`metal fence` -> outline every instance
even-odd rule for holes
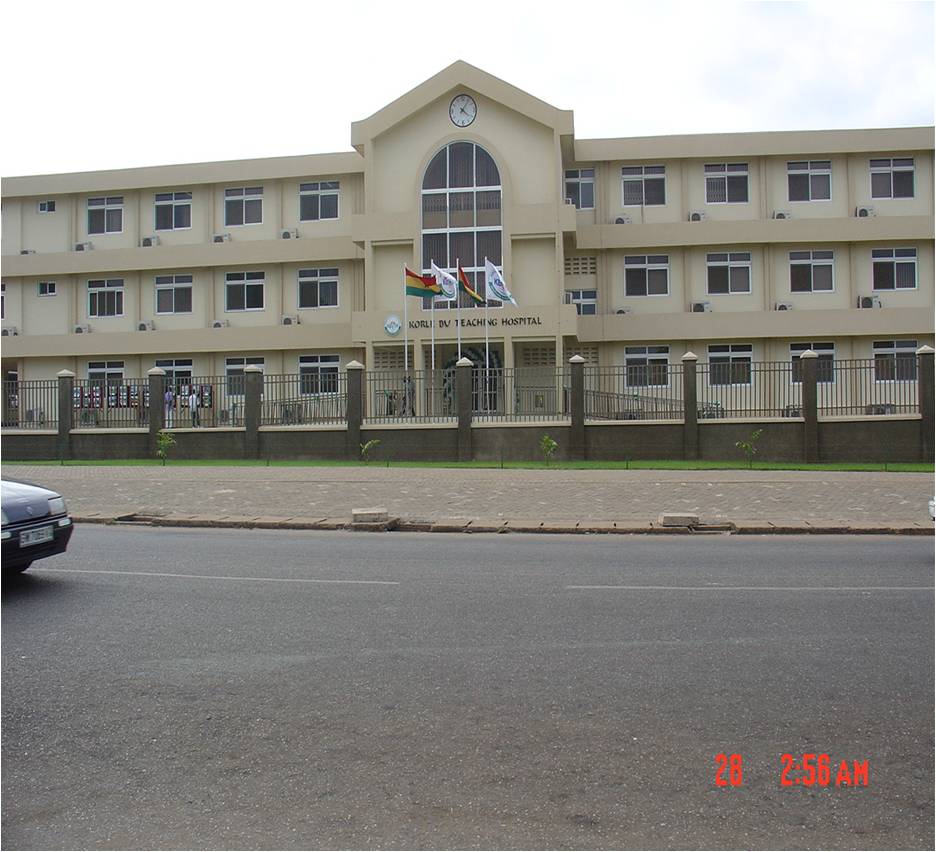
[[[585,367],[584,374],[585,398],[585,418],[596,420],[682,420],[684,415],[683,398],[683,364],[650,364],[607,367]]]
[[[367,423],[420,423],[453,421],[457,419],[455,376],[456,368],[431,370],[383,370],[366,372],[364,388],[365,399],[364,418]]]
[[[518,421],[529,421],[565,419],[570,417],[571,395],[571,374],[567,367],[552,367],[502,368],[496,369],[472,368],[472,416],[475,421],[488,422],[505,420]]]
[[[195,426],[205,428],[244,427],[245,397],[244,377],[240,375],[197,377],[168,380],[162,401],[165,428],[189,428]],[[196,397],[196,404],[193,409],[190,398],[193,391]]]
[[[33,429],[58,429],[58,379],[48,380],[16,381],[4,381],[3,388],[2,426],[6,428]]]
[[[794,375],[793,362],[752,362],[742,359],[731,361],[701,363],[697,365],[697,398],[699,419],[773,417],[802,417],[802,385],[798,373]]]
[[[261,426],[345,423],[347,410],[347,373],[333,372],[263,376],[260,422]]]
[[[73,407],[72,420],[73,428],[147,428],[149,423],[150,394],[148,381],[130,382],[122,380],[114,380],[110,382],[84,379],[74,379],[72,403]]]
[[[870,359],[829,362],[829,366],[823,371],[821,361],[817,386],[818,416],[853,416],[903,414],[916,414],[919,410],[919,360],[915,354],[905,358],[883,357]]]

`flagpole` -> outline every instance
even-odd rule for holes
[[[460,268],[460,259],[456,258],[456,309],[457,313],[456,317],[457,329],[457,338],[458,360],[461,360],[462,355],[461,342],[460,308],[460,302],[459,283],[457,279],[458,271]]]
[[[485,340],[485,367],[486,371],[489,370],[489,335],[488,312],[488,305],[489,299],[487,275],[487,257],[485,257]]]
[[[408,373],[408,315],[407,306],[406,283],[406,267],[404,263],[403,280],[404,316],[404,371]]]
[[[435,360],[435,339],[434,316],[435,295],[433,294],[431,298],[431,368],[433,372],[433,380],[434,382]],[[434,265],[434,261],[432,259],[430,269],[432,269],[432,265]]]

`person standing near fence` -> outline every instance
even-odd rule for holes
[[[164,396],[164,402],[165,424],[167,428],[172,428],[173,424],[174,404],[175,398],[171,387],[166,389]]]
[[[191,417],[192,427],[197,429],[200,425],[199,410],[199,403],[198,394],[194,386],[191,386],[188,397],[188,401]]]

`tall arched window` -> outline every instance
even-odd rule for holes
[[[429,272],[432,263],[455,274],[456,263],[460,264],[477,292],[485,296],[484,262],[486,257],[499,268],[502,264],[501,182],[498,170],[492,158],[484,149],[472,142],[452,142],[442,149],[433,157],[426,170],[422,186],[422,266],[424,272]],[[456,308],[456,301],[437,297],[435,308]],[[465,293],[458,293],[461,307],[473,307],[475,303]],[[489,306],[501,306],[501,301],[490,299]],[[431,307],[431,300],[426,299],[423,307]]]

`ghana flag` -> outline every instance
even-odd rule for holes
[[[404,266],[405,293],[410,296],[425,297],[431,297],[440,293],[441,289],[433,275],[419,275]]]
[[[457,276],[460,289],[464,291],[469,297],[477,303],[481,304],[485,304],[485,299],[474,290],[467,277],[465,272],[459,265],[457,271]]]

